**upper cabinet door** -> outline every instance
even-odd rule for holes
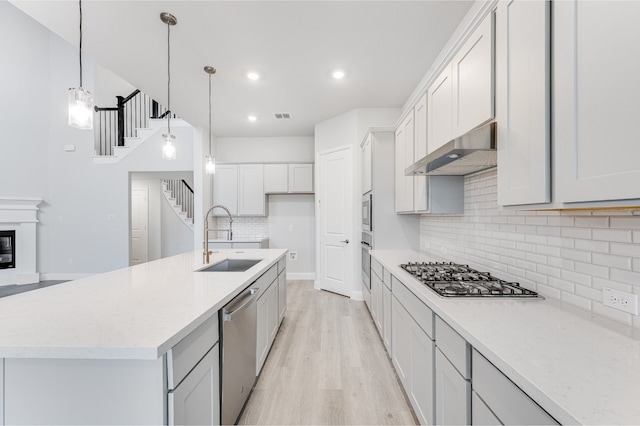
[[[550,18],[550,1],[502,0],[498,4],[496,14],[496,119],[498,127],[498,205],[517,205],[546,203],[550,202]]]
[[[294,193],[313,193],[313,164],[289,164],[289,192]]]
[[[484,19],[480,25],[462,47],[452,60],[453,100],[453,130],[454,136],[459,136],[486,122],[494,117],[494,54],[493,22],[494,16],[491,12]]]
[[[414,108],[414,127],[415,131],[414,136],[414,162],[426,156],[428,151],[427,140],[427,124],[428,120],[427,111],[427,95],[426,92]],[[429,206],[427,193],[428,189],[428,177],[424,176],[416,176],[414,179],[414,207],[416,211],[427,211]]]
[[[238,214],[246,216],[261,216],[265,215],[265,195],[263,182],[264,180],[264,169],[262,164],[244,164],[239,166]]]
[[[395,190],[396,212],[414,212],[414,176],[405,176],[404,170],[413,163],[414,151],[414,121],[413,112],[412,110],[396,131],[395,149]]]
[[[556,201],[567,202],[635,199],[640,198],[640,144],[638,140],[637,120],[640,115],[640,57],[638,53],[640,1],[570,1],[553,2],[554,34],[553,78],[554,82],[554,162]]]
[[[265,193],[288,193],[288,164],[266,164],[264,167],[264,187]]]
[[[214,193],[213,195],[214,205],[222,205],[228,208],[232,215],[238,215],[238,165],[216,165],[216,172],[213,178]],[[220,209],[217,209],[212,212],[213,215],[220,216],[226,216],[226,213]]]
[[[428,142],[428,152],[431,153],[452,139],[453,131],[453,107],[452,103],[453,99],[452,93],[453,87],[452,79],[451,64],[448,64],[436,80],[432,83],[427,92],[427,97],[428,105],[427,110],[428,120],[427,124]]]

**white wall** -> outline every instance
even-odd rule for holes
[[[77,50],[6,2],[0,1],[0,48],[4,58],[0,83],[2,111],[0,118],[4,135],[0,160],[0,196],[38,197],[44,199],[39,213],[38,238],[38,269],[45,279],[70,278],[129,266],[129,171],[193,170],[194,149],[194,131],[191,127],[176,128],[178,160],[169,163],[160,158],[161,139],[159,135],[116,165],[93,165],[93,132],[75,129],[67,126],[67,89],[79,84]],[[94,87],[94,66],[90,57],[83,57],[83,84],[90,92]],[[75,144],[75,152],[64,152],[64,144]]]
[[[348,238],[353,241],[360,241],[362,217],[361,204],[362,200],[361,193],[361,164],[360,145],[368,129],[372,127],[393,127],[400,114],[400,108],[380,108],[364,109],[353,110],[315,125],[315,148],[316,154],[335,148],[345,146],[352,146],[353,161],[352,165],[353,175],[353,211],[351,236]],[[350,246],[354,262],[351,297],[358,300],[363,299],[360,276],[361,264],[360,244],[354,244]],[[388,200],[379,200],[379,202],[395,203],[393,199]]]
[[[287,278],[292,279],[315,279],[315,226],[314,195],[306,194],[299,194],[295,195],[269,195],[269,215],[268,220],[269,228],[270,248],[286,248],[297,253],[297,260],[287,260]]]
[[[498,278],[518,282],[525,287],[539,292],[543,295],[640,328],[640,318],[602,305],[602,287],[609,287],[640,294],[640,216],[637,211],[516,211],[497,208],[496,168],[465,176],[465,211],[463,215],[422,215],[420,232],[422,252],[450,261],[468,264],[472,267],[490,272]]]
[[[217,153],[217,160],[222,162],[235,163],[275,163],[314,162],[314,138],[310,136],[308,137],[218,137],[214,145],[214,149]]]

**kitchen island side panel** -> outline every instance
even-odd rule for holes
[[[95,424],[97,420],[105,424],[166,424],[166,381],[164,356],[154,361],[140,360],[22,359],[5,359],[4,393],[5,413],[4,418],[5,424]]]

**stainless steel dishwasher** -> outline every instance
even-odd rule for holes
[[[235,424],[242,409],[248,398],[256,379],[257,295],[258,288],[247,288],[224,307],[220,312],[220,322],[222,326],[222,345],[221,368],[222,373],[221,412],[221,420],[224,425]]]

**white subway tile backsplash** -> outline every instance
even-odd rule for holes
[[[594,229],[592,239],[597,240],[607,241],[626,242],[632,242],[632,232],[629,230],[600,229]]]
[[[640,318],[601,305],[604,286],[640,294],[640,212],[624,211],[530,211],[499,208],[496,203],[496,172],[494,168],[465,177],[465,215],[422,215],[420,227],[421,239],[430,242],[430,249],[424,252],[448,260],[468,264],[473,267],[486,270],[499,278],[519,282],[523,286],[537,291],[547,298],[554,298],[607,317],[640,328]],[[440,247],[447,247],[446,256],[440,251]]]

